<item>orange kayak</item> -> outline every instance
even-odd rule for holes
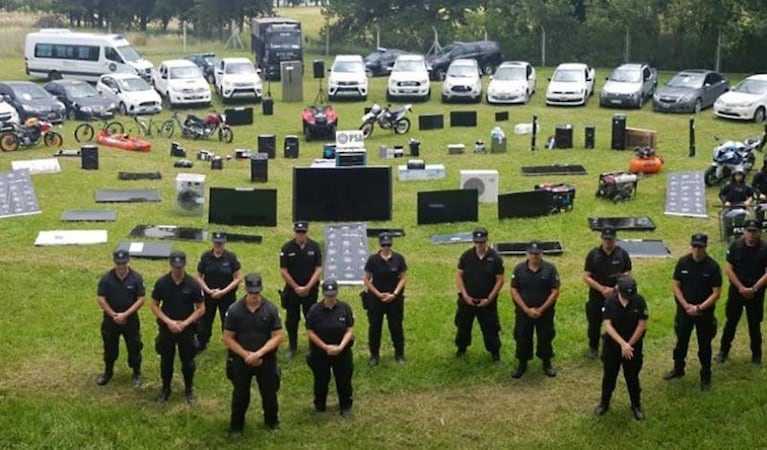
[[[101,130],[97,135],[96,141],[101,145],[132,151],[147,152],[151,150],[151,143],[122,133],[116,133],[112,134],[105,130]]]

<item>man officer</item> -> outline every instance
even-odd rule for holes
[[[474,319],[477,318],[481,329],[486,350],[491,353],[494,364],[498,364],[500,360],[500,351],[501,343],[499,337],[500,326],[497,307],[497,298],[504,282],[504,269],[502,257],[487,244],[488,232],[485,227],[476,227],[472,234],[474,246],[463,253],[459,259],[456,277],[456,284],[458,291],[457,309],[455,319],[457,330],[455,341],[457,348],[456,357],[464,356],[467,348],[471,343],[471,336]]]
[[[288,335],[289,348],[286,354],[287,359],[292,359],[297,350],[297,339],[298,327],[302,311],[305,319],[312,305],[317,302],[319,288],[318,284],[322,271],[322,256],[319,244],[308,237],[308,221],[295,221],[294,226],[294,238],[284,244],[280,252],[280,261],[281,275],[285,282],[285,286],[281,294],[282,307],[286,309],[286,318],[285,323]]]
[[[616,230],[610,227],[604,227],[601,233],[601,245],[591,250],[586,257],[583,276],[583,280],[589,287],[589,296],[585,307],[588,326],[588,341],[589,347],[588,354],[589,358],[596,358],[598,351],[600,331],[603,320],[602,309],[606,299],[615,294],[615,288],[618,278],[622,275],[631,275],[632,263],[627,252],[616,244]]]
[[[709,390],[711,381],[711,362],[712,350],[711,343],[716,332],[716,319],[714,315],[715,304],[720,295],[722,280],[720,265],[706,253],[708,238],[707,234],[697,233],[691,237],[691,252],[679,259],[674,270],[672,287],[677,306],[676,310],[675,327],[677,342],[673,352],[674,368],[662,377],[666,380],[682,377],[685,372],[685,359],[687,355],[689,340],[694,327],[696,331],[698,344],[698,357],[701,365],[700,374],[701,390]]]

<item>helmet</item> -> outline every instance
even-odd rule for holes
[[[375,104],[371,107],[370,111],[375,114],[378,114],[381,110],[381,109],[380,105],[376,104]]]
[[[745,170],[743,166],[741,165],[737,165],[733,170],[733,176],[739,173],[742,175],[745,175]]]
[[[31,117],[26,120],[24,124],[27,127],[35,127],[38,125],[39,121],[39,119],[35,117]]]

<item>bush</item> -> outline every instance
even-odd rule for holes
[[[34,26],[38,28],[68,28],[68,23],[62,15],[50,13],[48,14],[43,14],[34,22]]]

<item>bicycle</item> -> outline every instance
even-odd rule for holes
[[[87,121],[79,125],[75,128],[74,135],[76,142],[82,142],[84,141],[89,142],[93,140],[95,133],[95,127],[88,122],[97,119],[102,120],[101,131],[106,131],[111,134],[124,133],[124,127],[122,123],[118,121],[99,117],[92,113],[86,118]]]
[[[133,119],[138,129],[139,134],[145,137],[149,137],[156,136],[170,138],[172,137],[174,130],[174,125],[173,121],[169,119],[161,122],[159,121],[154,121],[151,116],[147,119],[134,114]]]

